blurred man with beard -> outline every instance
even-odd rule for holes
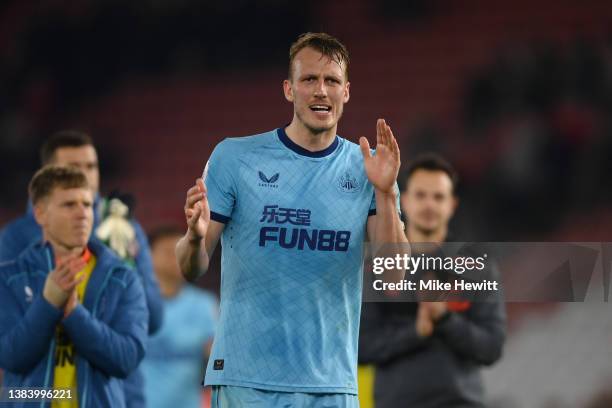
[[[359,349],[360,363],[375,365],[375,377],[374,396],[377,408],[416,407],[420,408],[459,407],[484,407],[484,392],[480,376],[480,367],[492,364],[500,358],[505,336],[505,315],[501,298],[492,303],[476,302],[413,302],[363,303]],[[400,185],[404,190],[401,196],[402,213],[407,217],[406,234],[411,243],[442,243],[449,240],[448,225],[458,204],[456,193],[457,175],[451,165],[438,155],[429,154],[420,156],[410,163],[405,174],[405,179]]]

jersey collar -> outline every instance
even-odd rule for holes
[[[277,133],[278,137],[283,144],[288,148],[300,155],[315,158],[321,158],[329,155],[333,153],[337,148],[339,143],[339,139],[337,135],[336,135],[332,144],[325,149],[318,151],[313,152],[303,148],[291,140],[286,133],[285,129],[282,127],[277,129]]]

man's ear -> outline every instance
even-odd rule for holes
[[[47,205],[46,200],[40,200],[36,205],[35,204],[33,209],[34,215],[34,217],[37,223],[38,224],[42,227],[46,224],[47,218]]]
[[[350,82],[347,82],[346,85],[344,95],[344,103],[346,103],[349,101],[350,97]]]
[[[287,79],[283,81],[283,89],[285,97],[289,102],[293,102],[294,100],[293,92],[291,82],[289,79]]]
[[[451,217],[455,215],[454,214],[459,204],[459,199],[456,195],[455,197],[454,195],[453,200],[451,213]]]

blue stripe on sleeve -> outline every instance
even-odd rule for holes
[[[227,224],[231,219],[232,218],[215,212],[211,211],[210,216],[211,219],[218,222],[225,224]]]

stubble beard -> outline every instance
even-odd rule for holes
[[[295,113],[298,119],[309,132],[313,135],[318,136],[334,128],[338,123],[342,115],[341,111],[337,120],[332,124],[328,126],[322,127],[315,127],[308,124],[308,123],[302,116],[298,110],[296,110]]]
[[[432,227],[426,227],[422,225],[415,223],[414,228],[421,234],[427,236],[431,236],[435,234],[441,229],[439,224],[438,226]]]

